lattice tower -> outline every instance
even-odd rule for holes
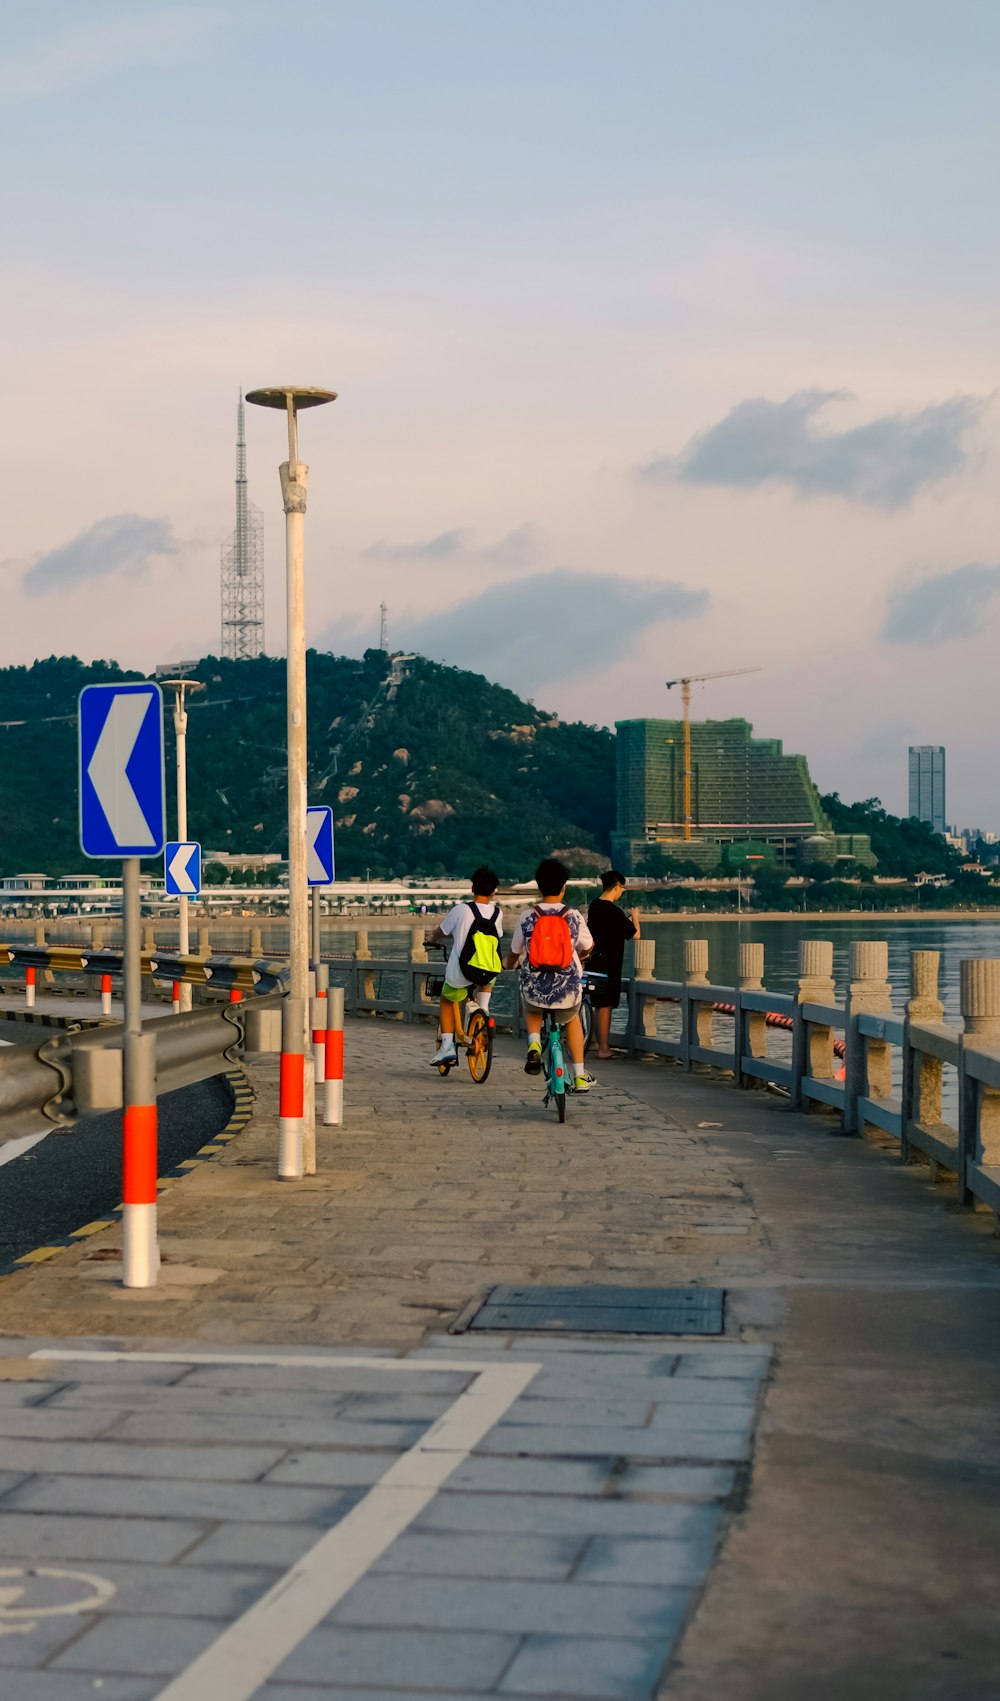
[[[236,527],[221,553],[221,653],[224,658],[236,660],[253,658],[264,653],[264,593],[263,518],[261,511],[249,500],[247,487],[244,401],[241,390],[239,399],[236,462]]]

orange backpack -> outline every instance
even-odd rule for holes
[[[555,912],[544,910],[536,907],[534,911],[535,920],[529,944],[528,959],[531,969],[541,973],[557,973],[569,969],[573,964],[574,946],[565,907]]]

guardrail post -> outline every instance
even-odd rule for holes
[[[765,1011],[743,1011],[740,994],[745,991],[763,991],[764,957],[764,946],[762,942],[740,942],[738,949],[738,971],[736,1005],[734,1016],[734,1080],[736,1085],[747,1087],[764,1087],[764,1083],[753,1077],[743,1075],[743,1057],[767,1058],[767,1027]]]
[[[833,1079],[833,1033],[829,1027],[804,1022],[801,1012],[802,1005],[812,1003],[831,1004],[836,996],[833,975],[833,941],[806,939],[799,942],[799,975],[793,1024],[793,1044],[791,1106],[797,1109],[803,1107],[802,1080],[807,1076],[819,1079]]]
[[[973,1196],[968,1186],[967,1162],[977,1161],[990,1166],[1000,1166],[1000,1091],[987,1087],[969,1077],[964,1066],[964,1052],[971,1039],[979,1048],[1000,1049],[1000,959],[967,959],[960,962],[960,994],[964,1031],[960,1061],[959,1163],[958,1184],[963,1203],[972,1204]]]
[[[902,1064],[901,1119],[902,1127],[901,1158],[904,1163],[910,1159],[910,1148],[907,1131],[911,1123],[935,1125],[942,1121],[943,1062],[914,1050],[910,1042],[910,1024],[939,1024],[943,1021],[944,1007],[938,996],[940,951],[914,950],[911,954],[911,994],[905,1010]]]
[[[318,962],[315,970],[316,978],[316,993],[312,1000],[311,1017],[314,1075],[317,1085],[325,1080],[325,1053],[327,1022],[327,1002],[329,979],[329,965]]]
[[[888,944],[883,941],[855,941],[850,944],[849,965],[849,982],[845,1002],[845,1080],[842,1128],[847,1133],[860,1132],[857,1107],[859,1097],[886,1098],[891,1097],[891,1048],[888,1042],[862,1036],[858,1029],[858,1018],[863,1014],[891,1014],[891,988],[888,981]]]
[[[631,1051],[633,1055],[643,1050],[641,1040],[643,1036],[656,1037],[656,1000],[640,996],[634,990],[637,982],[655,979],[655,939],[638,938],[633,943],[634,958],[633,979],[630,989],[630,1007]]]
[[[683,1022],[684,1068],[690,1072],[692,1068],[691,1053],[692,1045],[711,1048],[713,1044],[713,1012],[710,1004],[700,1001],[696,1002],[685,996],[682,1006]],[[709,948],[707,939],[684,939],[684,974],[685,988],[708,985]]]
[[[176,1014],[181,1012],[181,982],[178,980],[172,980],[172,1013]]]
[[[280,1060],[279,1112],[279,1180],[299,1180],[303,1174],[304,1065],[303,1044],[305,1013],[303,1000],[287,997],[282,1004],[282,1046]]]
[[[341,1125],[343,1121],[344,1069],[344,992],[342,988],[330,986],[326,1001],[326,1031],[325,1035],[323,1125],[332,1126]]]
[[[356,1001],[359,1005],[363,1001],[373,1002],[375,998],[374,975],[369,969],[357,975],[357,986]],[[371,953],[369,941],[369,931],[367,927],[359,927],[355,934],[355,959],[359,962],[367,962],[371,960]],[[366,1012],[373,1015],[375,1012]]]
[[[36,993],[36,970],[34,966],[27,966],[25,972],[25,1002],[27,1010],[33,1009],[35,1005]]]

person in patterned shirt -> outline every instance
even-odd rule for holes
[[[536,1076],[541,1071],[541,1029],[544,1015],[551,1010],[558,1018],[573,1065],[576,1091],[588,1092],[595,1079],[587,1073],[584,1062],[584,1036],[580,1016],[583,977],[582,960],[593,948],[593,940],[586,921],[579,911],[565,907],[564,899],[570,871],[557,858],[544,858],[535,872],[541,901],[519,918],[505,966],[519,971],[519,984],[528,1032],[528,1047],[524,1072]],[[547,913],[565,916],[574,950],[569,968],[558,970],[538,970],[530,962],[531,938],[540,916]]]

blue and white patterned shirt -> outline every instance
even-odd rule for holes
[[[527,957],[538,910],[548,913],[557,913],[566,906],[556,903],[538,904],[520,917],[511,942],[511,954],[522,956],[518,970],[520,989],[524,1003],[544,1009],[566,1009],[579,1002],[581,997],[583,972],[578,950],[590,951],[593,947],[593,940],[586,922],[580,912],[574,909],[565,909],[565,916],[574,946],[572,966],[563,971],[538,972],[532,968]]]

